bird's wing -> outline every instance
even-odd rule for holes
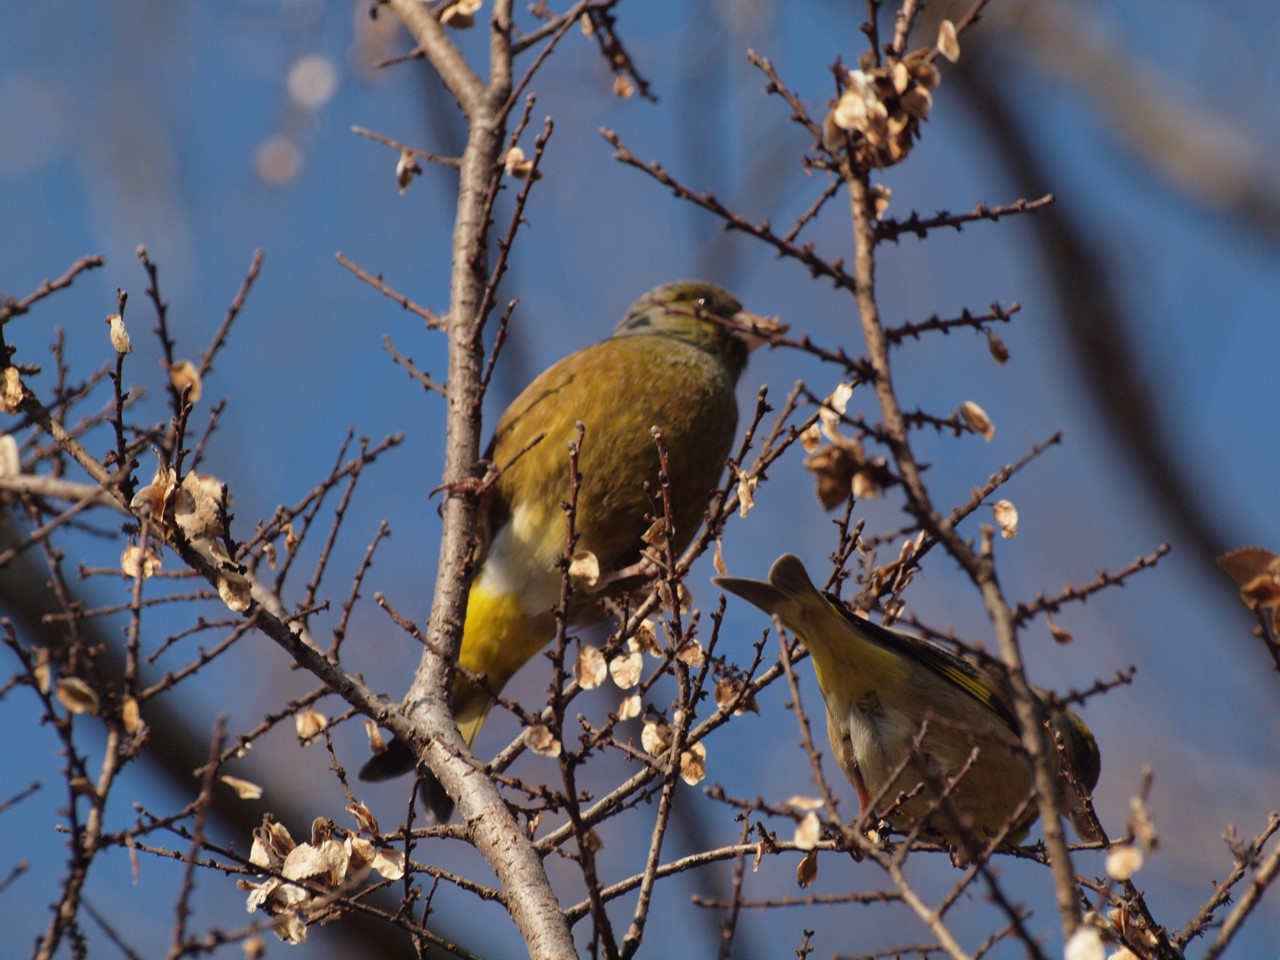
[[[1018,734],[1020,727],[1008,697],[995,688],[994,678],[986,676],[973,664],[937,645],[913,636],[883,627],[852,612],[836,597],[826,594],[827,601],[851,626],[870,642],[909,658],[960,689],[997,716],[1012,733]]]

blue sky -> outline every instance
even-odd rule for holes
[[[375,588],[420,620],[429,608],[438,526],[428,492],[439,479],[443,405],[395,369],[382,344],[386,334],[423,369],[443,373],[444,341],[337,265],[339,250],[424,305],[446,307],[453,175],[433,168],[402,196],[394,187],[394,152],[349,132],[353,124],[444,154],[459,142],[452,106],[419,64],[373,74],[353,66],[363,7],[324,2],[94,5],[59,1],[0,9],[0,132],[0,290],[20,297],[88,252],[104,253],[108,264],[5,330],[25,361],[45,360],[55,326],[67,330],[72,367],[85,374],[108,358],[105,317],[120,286],[130,291],[131,380],[145,385],[158,416],[164,392],[135,247],[148,247],[183,351],[195,355],[216,328],[256,248],[265,250],[265,268],[205,390],[231,399],[205,465],[232,487],[244,524],[302,496],[328,469],[349,426],[372,438],[403,431],[406,441],[364,480],[335,556],[335,569],[352,570],[384,516],[394,529],[374,568]],[[1037,681],[1070,688],[1137,663],[1137,682],[1087,707],[1105,759],[1098,800],[1104,821],[1118,833],[1144,764],[1155,768],[1154,811],[1165,843],[1140,876],[1163,921],[1183,923],[1230,864],[1220,837],[1229,821],[1250,837],[1279,804],[1277,679],[1230,588],[1186,547],[1114,440],[1070,355],[1034,222],[1015,219],[888,247],[878,265],[882,312],[890,323],[1018,300],[1023,309],[1002,333],[1014,360],[997,368],[977,335],[935,338],[896,352],[897,380],[906,405],[944,414],[973,399],[995,419],[995,440],[919,438],[936,497],[947,506],[1057,429],[1066,440],[1005,489],[1022,514],[1020,537],[997,548],[1003,586],[1015,600],[1085,582],[1171,541],[1175,551],[1156,569],[1057,618],[1077,639],[1061,648],[1036,626],[1023,639]],[[850,301],[612,160],[598,128],[615,128],[632,150],[753,217],[788,223],[822,187],[799,168],[807,139],[742,54],[754,46],[819,115],[831,91],[830,62],[861,51],[860,6],[624,4],[619,27],[661,102],[619,101],[594,46],[574,32],[536,83],[535,127],[549,114],[557,125],[502,296],[521,300],[488,410],[490,420],[534,374],[570,350],[603,337],[637,294],[669,278],[706,276],[821,342],[861,346]],[[1032,54],[1001,31],[999,2],[984,29],[1007,42],[991,55],[1059,204],[1041,216],[1070,218],[1104,259],[1140,351],[1141,371],[1185,475],[1223,541],[1277,547],[1274,359],[1280,346],[1280,232],[1247,225],[1155,175],[1093,98],[1060,74],[1035,70]],[[1090,5],[1088,29],[1193,116],[1211,119],[1267,158],[1277,149],[1280,70],[1272,56],[1280,22],[1267,4],[1098,4]],[[1017,199],[1002,157],[947,74],[912,162],[885,174],[897,215]],[[731,572],[759,576],[784,548],[820,567],[836,538],[795,458],[773,469],[754,513],[725,537]],[[780,690],[709,743],[709,775],[737,794],[785,796],[813,789]],[[46,813],[55,789],[0,817],[0,829],[34,868],[0,897],[4,928],[36,936],[64,854]],[[250,640],[215,674],[223,692],[195,704],[205,721],[227,710],[233,728],[251,726],[267,705],[308,687],[263,640]],[[131,924],[144,954],[164,943],[171,914],[156,864],[145,862],[138,892],[121,857],[95,875],[92,894]],[[934,556],[906,598],[921,618],[977,641],[988,637],[979,598],[944,558]],[[416,656],[385,618],[366,602],[346,650],[375,685],[399,694]],[[18,782],[56,778],[50,732],[30,726],[31,703],[17,691],[0,700],[0,716],[21,732],[4,751]],[[872,948],[840,937],[840,914],[795,912],[743,921],[771,955],[797,947],[802,927],[819,927],[819,953]],[[764,382],[777,397],[803,376],[818,393],[834,387],[833,373],[792,352],[757,353],[740,387],[744,405]],[[322,54],[336,71],[335,94],[315,111],[289,102],[288,71],[305,55]],[[254,166],[262,143],[282,134],[293,142],[301,167],[285,184],[265,184]],[[283,742],[263,746],[340,810],[324,761]],[[162,810],[182,800],[139,767],[115,800],[122,825],[133,795]],[[244,919],[231,884],[205,877],[206,921],[232,927]],[[836,204],[807,237],[830,256],[849,256],[852,241]],[[779,858],[748,881],[751,896],[794,894],[791,863]],[[825,859],[820,883],[834,890],[877,883],[867,867]],[[1280,939],[1274,894],[1250,925],[1242,957]],[[499,956],[515,948],[490,905],[477,946]],[[731,603],[729,626],[746,646],[765,626],[753,610]],[[895,501],[865,504],[869,530],[894,528],[903,518]],[[733,833],[725,810],[704,804],[696,814],[719,841]],[[539,698],[547,676],[541,664],[512,688]],[[112,564],[116,547],[85,540],[87,562]],[[690,580],[703,604],[715,601],[706,569]],[[497,750],[515,730],[487,730],[478,747]],[[118,584],[90,582],[91,596],[118,597]],[[655,924],[653,949],[683,941]],[[661,908],[689,914],[674,885]],[[485,37],[480,28],[459,39],[473,54]],[[364,747],[354,726],[344,742],[356,758]],[[1031,896],[1051,932],[1050,899]],[[805,702],[816,706],[817,690],[806,673]],[[379,794],[390,819],[399,797]]]

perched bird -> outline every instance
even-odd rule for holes
[[[773,564],[767,581],[718,576],[713,582],[774,616],[800,639],[811,656],[826,706],[829,739],[839,764],[856,789],[864,812],[874,801],[894,829],[905,832],[928,812],[948,778],[958,774],[976,745],[977,758],[951,796],[966,825],[979,837],[993,835],[1014,817],[1032,789],[1031,763],[1019,747],[1019,726],[1007,685],[992,673],[934,643],[877,625],[848,610],[838,598],[818,592],[798,557],[786,553]],[[1091,793],[1100,775],[1100,759],[1096,742],[1082,719],[1073,710],[1054,710],[1050,721],[1079,786]],[[1093,839],[1093,831],[1084,819],[1079,797],[1063,777],[1057,750],[1051,759],[1060,787],[1057,804],[1083,838]],[[959,837],[955,819],[941,806],[925,825],[924,833],[951,842]],[[1034,801],[1013,824],[1010,840],[1022,839],[1038,814]],[[921,784],[925,787],[901,805],[891,807],[900,794]],[[917,751],[911,746],[928,720]],[[890,783],[890,776],[901,767],[903,771]]]
[[[579,421],[586,426],[578,461],[581,478],[576,511],[577,550],[595,554],[602,575],[591,591],[578,590],[568,613],[570,623],[581,625],[604,619],[601,597],[649,580],[657,570],[642,563],[643,536],[663,511],[659,486],[660,460],[652,429],[660,428],[667,453],[675,550],[684,549],[700,525],[712,490],[718,485],[737,429],[735,387],[752,348],[766,341],[759,333],[785,329],[775,321],[750,314],[725,290],[707,283],[687,281],[663,285],[645,294],[630,307],[611,337],[568,356],[544,371],[515,399],[501,417],[484,458],[502,471],[481,502],[477,570],[471,586],[451,705],[462,735],[471,744],[494,701],[462,671],[481,674],[495,693],[553,637],[562,575],[557,563],[566,551],[566,502],[570,490],[568,449]],[[360,770],[362,780],[385,779],[412,770],[416,760],[405,743],[394,741]],[[429,776],[422,791],[430,813],[441,823],[452,814],[452,801]]]

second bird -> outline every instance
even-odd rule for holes
[[[483,675],[496,692],[553,637],[562,575],[557,565],[566,548],[566,517],[562,504],[569,496],[568,444],[576,438],[576,423],[586,425],[579,458],[581,481],[576,510],[577,550],[592,552],[600,563],[602,585],[632,571],[640,560],[644,534],[662,510],[658,483],[661,464],[651,428],[660,428],[667,449],[675,550],[682,550],[694,537],[729,454],[738,423],[735,388],[751,348],[763,341],[745,328],[776,329],[777,323],[746,312],[727,291],[707,283],[688,281],[659,286],[633,303],[611,337],[564,358],[537,377],[503,413],[485,456],[495,466],[505,468],[481,504],[481,538],[458,661],[462,670]],[[464,738],[472,744],[493,702],[490,696],[459,671],[453,688],[452,708]],[[409,772],[416,763],[411,750],[398,739],[361,769],[361,779],[379,780]],[[568,613],[571,624],[586,624],[604,618],[598,595],[581,595]],[[437,823],[449,819],[454,804],[429,776],[422,792]]]
[[[1031,797],[1032,770],[1020,743],[1019,725],[1005,680],[938,645],[870,622],[847,608],[836,596],[818,592],[798,557],[786,553],[773,564],[767,581],[717,577],[713,582],[776,617],[801,640],[811,656],[825,703],[829,738],[838,763],[857,790],[862,811],[885,811],[892,827],[905,833],[927,815],[924,832],[954,844],[961,832],[951,813],[957,808],[968,829],[980,839],[1008,828],[1008,838],[1015,843],[1025,836],[1038,811]],[[1058,782],[1055,801],[1083,839],[1095,839],[1094,830],[1063,770],[1064,762],[1086,794],[1097,784],[1101,764],[1096,743],[1084,721],[1070,708],[1050,708],[1045,691],[1034,690],[1063,749],[1048,758]],[[951,797],[955,807],[938,809],[938,789],[964,772]]]

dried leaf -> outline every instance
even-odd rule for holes
[[[821,822],[816,812],[810,811],[798,824],[795,832],[794,843],[800,850],[813,850],[821,839]]]
[[[901,566],[905,567],[916,557],[921,553],[926,537],[925,533],[922,529],[913,537],[905,538],[900,549],[898,562]]]
[[[849,133],[837,124],[835,111],[834,109],[825,115],[822,125],[822,141],[824,148],[833,153],[837,153],[842,150],[849,139]]]
[[[1130,804],[1131,815],[1130,824],[1135,836],[1148,851],[1155,851],[1159,844],[1158,834],[1146,803],[1142,797],[1136,795],[1131,797]]]
[[[326,817],[321,816],[313,819],[311,827],[311,843],[316,846],[320,846],[328,840],[332,838],[336,830],[336,825],[333,821]]]
[[[715,542],[715,547],[713,555],[713,566],[719,576],[726,576],[728,572],[723,557],[722,540],[718,537]]]
[[[158,523],[164,523],[164,511],[169,491],[162,485],[155,482],[139,489],[135,494],[130,503],[130,511],[140,518],[148,518]]]
[[[250,584],[244,576],[231,571],[221,571],[218,578],[217,587],[219,595],[228,608],[235,612],[243,612],[248,609],[252,601]]]
[[[344,842],[347,854],[347,866],[343,884],[345,888],[349,889],[364,882],[371,871],[376,854],[376,849],[371,841],[361,837],[349,835]]]
[[[794,795],[784,801],[784,805],[792,807],[798,810],[807,811],[813,811],[823,808],[824,802],[821,798],[798,795]]]
[[[256,867],[270,868],[273,863],[270,852],[264,840],[255,829],[253,833],[253,843],[248,850],[248,861]]]
[[[481,0],[455,0],[442,10],[439,17],[441,23],[456,28],[463,29],[473,27],[475,20],[475,15],[483,5]]]
[[[1000,365],[1006,364],[1010,358],[1010,353],[1008,347],[1000,337],[992,330],[988,330],[987,334],[988,346],[990,354],[995,361]]]
[[[513,146],[507,152],[504,158],[504,171],[507,176],[521,180],[540,179],[540,173],[534,169],[532,161],[525,158],[524,150],[517,146]]]
[[[676,654],[676,658],[690,668],[697,669],[702,667],[706,661],[705,651],[701,645],[696,639],[690,638],[681,644]]]
[[[360,831],[374,836],[380,835],[380,831],[377,820],[365,805],[357,801],[353,801],[347,805],[346,810],[356,821]]]
[[[1243,586],[1240,591],[1243,602],[1252,609],[1265,609],[1280,606],[1280,581],[1275,575],[1261,575]]]
[[[680,757],[680,776],[685,783],[694,787],[706,777],[706,751],[704,746],[701,742],[692,744]]]
[[[1119,844],[1112,847],[1108,852],[1106,863],[1106,871],[1108,876],[1117,881],[1122,882],[1129,880],[1143,865],[1143,853],[1139,848],[1126,844]]]
[[[1229,552],[1217,558],[1217,565],[1241,586],[1241,599],[1251,610],[1275,608],[1280,615],[1280,558],[1270,551],[1257,547],[1244,547]]]
[[[109,337],[113,348],[118,355],[126,355],[131,353],[131,342],[121,315],[117,313],[111,315],[106,318],[109,328]]]
[[[838,443],[844,438],[840,432],[841,419],[846,411],[848,402],[853,392],[853,385],[841,382],[824,401],[818,412],[821,433],[834,443]]]
[[[736,698],[740,685],[730,678],[722,678],[716,682],[713,695],[714,701],[720,710],[727,710],[729,706]]]
[[[984,410],[977,404],[972,401],[965,401],[959,411],[960,418],[971,431],[980,435],[988,442],[992,440],[995,432],[994,425]]]
[[[909,90],[901,97],[900,102],[903,113],[899,115],[901,122],[901,129],[891,129],[896,141],[899,146],[910,142],[910,134],[911,124],[929,118],[932,106],[932,94],[920,85]],[[905,156],[905,148],[901,154]],[[891,119],[891,128],[893,124]]]
[[[957,62],[961,53],[955,24],[950,19],[945,19],[940,22],[937,41],[937,48],[940,54],[952,63]]]
[[[409,149],[402,149],[395,170],[395,180],[400,194],[404,194],[415,178],[423,173],[422,168],[414,154]]]
[[[47,647],[37,645],[34,649],[34,658],[33,675],[40,693],[47,696],[50,690],[52,675],[49,659],[49,651]]]
[[[18,445],[14,437],[9,434],[0,435],[0,478],[10,478],[19,476],[21,472],[21,460]]]
[[[272,929],[276,936],[283,942],[296,945],[306,941],[307,928],[301,917],[296,912],[291,911],[283,913],[279,913],[274,916],[272,922]],[[285,885],[286,889],[293,885]]]
[[[814,474],[817,484],[816,494],[824,509],[830,510],[845,503],[849,495],[855,480],[855,463],[847,450],[840,446],[828,445],[805,458],[803,464],[805,469]]]
[[[23,387],[17,367],[8,365],[3,372],[3,382],[0,386],[0,411],[9,414],[17,413],[21,406],[23,395]]]
[[[575,582],[588,588],[594,587],[600,579],[600,563],[595,554],[590,551],[579,551],[572,555],[568,568],[568,575]]]
[[[892,189],[882,184],[873,184],[870,190],[870,197],[872,201],[874,214],[877,220],[882,220],[889,207],[892,194]]]
[[[773,837],[771,834],[765,834],[756,846],[756,851],[753,861],[753,873],[758,871],[761,862],[765,854],[769,854],[776,853],[778,849]]]
[[[405,857],[402,851],[389,850],[378,848],[373,861],[373,869],[386,879],[393,881],[403,879],[405,868]]]
[[[913,77],[920,85],[930,90],[936,89],[940,85],[941,79],[940,73],[934,65],[924,58],[918,58],[911,62],[910,67]]]
[[[993,515],[1002,537],[1008,539],[1016,538],[1018,522],[1018,511],[1012,502],[1006,499],[1002,499],[993,505]]]
[[[641,677],[643,669],[643,655],[639,650],[639,644],[629,655],[615,657],[609,665],[609,672],[615,684],[622,690],[627,690],[637,685]]]
[[[907,90],[913,79],[909,68],[902,60],[894,60],[891,65],[891,75],[893,84],[894,92],[900,95]]]
[[[1249,546],[1235,549],[1217,558],[1215,563],[1242,587],[1257,576],[1276,573],[1278,557],[1275,553],[1260,547]]]
[[[758,477],[739,471],[738,476],[737,493],[739,501],[739,517],[745,518],[754,505],[754,492],[758,483]]]
[[[100,705],[97,693],[84,681],[76,676],[57,679],[55,690],[56,699],[72,714],[97,713]]]
[[[177,489],[177,480],[175,471],[159,462],[153,478],[149,484],[138,491],[130,502],[130,510],[140,518],[148,518],[160,525],[166,525],[169,517],[171,502]]]
[[[554,758],[560,756],[562,749],[560,741],[555,738],[549,728],[544,724],[535,724],[524,729],[523,738],[527,746],[534,752],[540,755]]]
[[[1064,952],[1064,960],[1105,960],[1105,950],[1098,931],[1092,926],[1082,925],[1076,929],[1065,945]]]
[[[619,705],[617,714],[620,721],[628,720],[636,717],[640,715],[642,707],[642,702],[639,694],[633,694],[633,695],[623,698]]]
[[[608,675],[608,667],[601,651],[593,645],[583,644],[580,649],[574,668],[575,679],[584,690],[594,689],[600,686]]]
[[[676,608],[677,602],[676,595],[673,593],[669,582],[666,579],[657,581],[655,587],[660,603],[662,609],[667,612],[671,612]]]
[[[613,85],[613,94],[621,99],[630,99],[634,94],[634,84],[631,79],[627,75],[619,73],[615,77]]]
[[[671,728],[664,723],[652,720],[647,720],[644,725],[641,736],[641,744],[650,755],[660,755],[670,749],[672,733]]]
[[[846,87],[831,114],[832,123],[841,130],[860,133],[869,137],[875,136],[878,125],[887,118],[887,108],[880,99],[868,74],[861,70],[849,70],[846,74]]]
[[[223,775],[219,779],[234,791],[241,800],[257,800],[263,796],[263,788],[257,784],[247,780],[228,775]]]
[[[659,517],[653,521],[642,536],[642,542],[657,551],[664,552],[668,547],[667,524],[665,517]]]
[[[1046,624],[1050,632],[1053,639],[1060,644],[1065,644],[1073,642],[1074,638],[1070,632],[1056,624],[1052,619],[1052,617],[1046,613]]]
[[[821,440],[822,432],[819,422],[815,421],[803,430],[800,434],[800,440],[802,447],[806,453],[811,453],[818,449],[821,445]]]
[[[280,870],[281,875],[289,880],[305,880],[337,887],[345,875],[349,857],[344,844],[330,838],[317,843],[304,843],[297,846],[288,854]]]
[[[188,360],[182,360],[173,364],[169,369],[169,374],[171,383],[180,396],[184,396],[186,403],[195,404],[200,400],[202,393],[202,383],[200,375],[194,364]]]
[[[797,867],[797,884],[803,889],[807,889],[816,881],[818,872],[818,850],[811,850],[805,856]]]
[[[869,471],[861,470],[854,473],[850,486],[855,499],[862,500],[876,499],[883,495],[883,487],[875,475]]]
[[[297,734],[301,740],[305,742],[311,740],[327,727],[327,719],[324,714],[312,708],[307,708],[295,715],[295,726]]]
[[[145,581],[161,569],[161,558],[155,551],[149,548],[145,550],[139,545],[134,544],[125,548],[121,555],[120,561],[122,573],[128,578],[135,579],[141,576]]]
[[[651,620],[645,619],[637,625],[634,636],[643,651],[655,657],[663,657],[663,651],[658,642],[656,626]]]
[[[125,696],[122,702],[121,711],[121,721],[126,733],[132,736],[138,733],[143,728],[138,701],[132,696]]]
[[[743,687],[743,683],[735,678],[725,677],[717,681],[714,691],[714,701],[719,709],[726,710],[738,699]],[[739,716],[748,710],[759,714],[759,708],[753,695],[748,695],[742,699],[733,710],[733,716]]]
[[[280,865],[288,854],[296,845],[287,829],[279,822],[269,819],[267,814],[262,825],[253,831],[253,843],[250,856],[250,862],[257,866],[274,869]]]

